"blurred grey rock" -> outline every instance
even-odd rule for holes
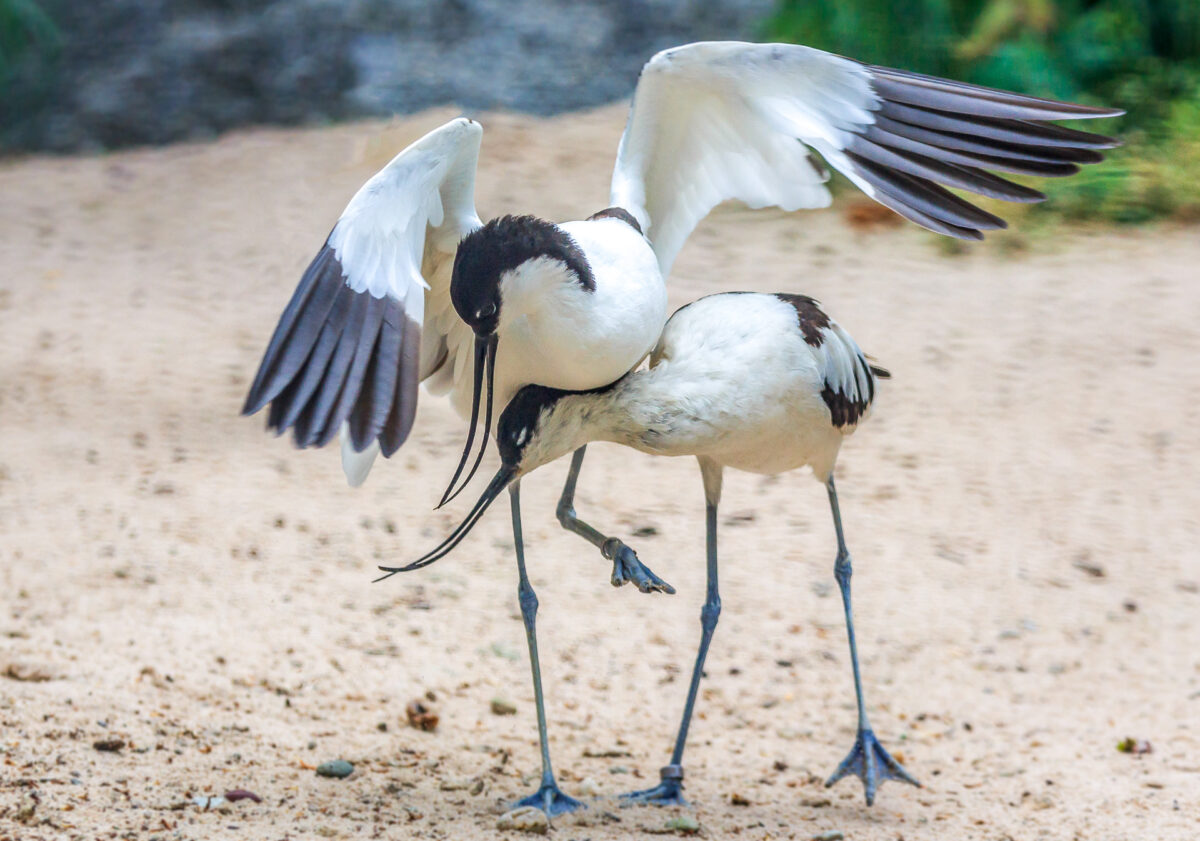
[[[544,115],[602,104],[630,95],[642,64],[657,50],[692,40],[754,38],[756,25],[771,10],[773,0],[596,0],[588,4],[543,0],[94,0],[41,0],[62,34],[61,48],[54,58],[26,56],[0,95],[0,143],[10,149],[71,151],[156,143],[210,136],[240,125],[318,123],[358,116],[406,113],[449,102],[470,110],[502,108]]]

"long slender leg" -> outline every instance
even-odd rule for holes
[[[708,650],[721,610],[718,579],[717,516],[721,484],[720,467],[702,460],[701,465],[704,474],[706,494],[706,557],[707,579],[706,600],[700,611],[702,633],[683,714],[669,765],[660,769],[660,784],[650,789],[629,793],[623,797],[634,801],[659,805],[687,804],[682,795],[683,766],[682,760],[691,719]]]
[[[920,787],[920,783],[905,770],[902,765],[889,755],[876,738],[870,726],[865,709],[852,615],[850,582],[852,574],[852,561],[845,543],[839,507],[832,472],[826,484],[838,541],[838,552],[835,564],[835,574],[842,596],[851,658],[857,703],[858,723],[856,741],[850,752],[826,782],[827,788],[848,774],[854,774],[863,781],[867,806],[873,804],[877,787],[889,779],[898,780]]]
[[[619,539],[605,535],[577,517],[574,508],[575,489],[586,451],[586,445],[575,450],[564,487],[556,511],[559,521],[563,528],[584,538],[601,550],[603,557],[613,562],[611,582],[614,587],[621,586],[631,581],[644,593],[655,592],[675,593],[675,589],[656,575],[638,559],[637,554]]]
[[[534,806],[540,808],[550,817],[584,807],[582,803],[562,793],[558,787],[553,775],[547,737],[547,728],[536,636],[535,620],[538,606],[538,599],[528,579],[525,567],[520,513],[519,481],[510,485],[510,498],[514,539],[519,574],[518,597],[527,637],[535,697],[538,729],[542,762],[542,777],[539,789],[536,793],[517,802],[514,806]]]

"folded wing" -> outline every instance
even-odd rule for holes
[[[304,274],[274,332],[242,410],[247,415],[269,406],[267,426],[279,435],[291,428],[297,447],[322,446],[342,429],[347,475],[354,484],[364,479],[376,446],[387,457],[403,444],[414,422],[419,381],[433,373],[444,360],[444,338],[432,324],[445,324],[444,312],[426,312],[426,294],[440,308],[449,306],[449,263],[460,239],[480,225],[473,203],[474,178],[482,130],[477,122],[457,118],[413,143],[359,189]]]
[[[1118,144],[1111,138],[1064,128],[1046,121],[1117,116],[1123,112],[1052,101],[875,66],[799,45],[704,42],[667,50],[654,56],[642,71],[618,154],[610,204],[632,211],[647,232],[665,275],[693,227],[719,202],[735,198],[753,207],[778,206],[786,210],[828,206],[825,170],[811,154],[814,150],[868,195],[921,226],[956,238],[982,239],[982,231],[1005,227],[1004,221],[950,192],[946,186],[1013,202],[1039,202],[1045,195],[990,173],[994,171],[1062,177],[1103,158],[1099,151]]]

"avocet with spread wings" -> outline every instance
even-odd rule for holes
[[[446,500],[471,456],[482,396],[486,394],[480,458],[486,446],[496,402],[503,407],[524,384],[579,390],[607,385],[638,365],[658,340],[666,315],[665,278],[691,230],[719,202],[737,199],[752,207],[820,208],[831,202],[821,157],[872,198],[931,231],[968,240],[1005,226],[1003,220],[945,189],[951,187],[1010,202],[1038,202],[1044,195],[991,173],[995,171],[1041,176],[1069,176],[1117,141],[1054,125],[1047,121],[1115,116],[1121,112],[1039,99],[875,66],[799,45],[705,42],[669,49],[654,56],[642,71],[618,151],[608,207],[582,221],[555,223],[527,216],[503,216],[483,224],[474,207],[473,191],[482,127],[472,119],[455,119],[406,148],[357,191],[307,270],[274,332],[244,406],[247,415],[269,406],[268,427],[280,433],[292,428],[297,446],[322,446],[341,432],[343,466],[351,485],[363,482],[378,452],[389,457],[405,442],[413,424],[420,381],[434,394],[449,393],[458,412],[470,417],[470,433]],[[566,505],[563,524],[593,541],[614,564],[614,584],[633,579],[642,590],[670,589],[641,566],[632,550],[579,522]],[[573,492],[580,458],[567,481]]]

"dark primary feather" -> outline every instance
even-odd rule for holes
[[[326,243],[307,269],[279,321],[243,407],[243,414],[253,414],[269,404],[267,427],[280,435],[290,428],[298,447],[321,446],[329,442],[348,419],[353,447],[360,452],[377,438],[385,457],[394,453],[408,436],[415,414],[418,382],[420,326],[408,318],[401,303],[389,297],[380,298],[350,289],[334,250]]]
[[[1103,150],[1120,145],[1116,139],[1045,123],[1052,120],[1115,117],[1123,112],[1054,101],[876,66],[865,66],[879,101],[874,123],[859,130],[845,149],[857,175],[874,188],[877,200],[909,219],[939,233],[966,239],[982,239],[982,231],[1004,227],[1004,221],[947,191],[939,184],[1006,201],[1033,202],[1045,199],[1042,193],[991,174],[988,170],[1047,177],[1065,177],[1078,171],[1079,165],[1100,162]]]

